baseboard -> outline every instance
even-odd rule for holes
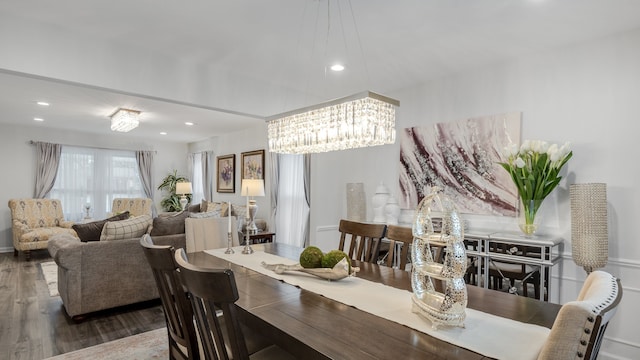
[[[6,253],[13,252],[14,248],[12,247],[0,247],[0,253]]]

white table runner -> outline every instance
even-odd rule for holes
[[[397,323],[401,324],[447,342],[496,359],[536,359],[538,354],[550,331],[548,328],[504,318],[467,308],[466,311],[465,328],[440,326],[437,330],[432,329],[430,322],[411,311],[412,305],[411,292],[395,288],[355,277],[346,278],[339,281],[327,281],[311,275],[299,272],[288,272],[278,274],[261,266],[261,262],[272,264],[296,264],[296,261],[264,252],[262,245],[253,245],[254,253],[249,255],[241,254],[242,247],[234,248],[236,254],[224,254],[225,249],[204,250],[209,254],[304,289]],[[367,294],[366,298],[360,294]]]

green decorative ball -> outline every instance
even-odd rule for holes
[[[347,262],[349,263],[349,272],[351,269],[351,262],[346,253],[340,250],[331,250],[322,257],[322,268],[332,268],[339,262],[344,258],[347,258]]]
[[[318,268],[322,267],[323,252],[317,247],[313,246],[309,246],[303,250],[303,251],[300,255],[299,261],[300,265],[304,268]]]

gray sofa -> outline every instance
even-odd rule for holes
[[[159,298],[159,296],[153,276],[139,241],[140,237],[109,241],[93,241],[83,242],[76,237],[62,233],[51,238],[48,243],[49,253],[58,266],[58,289],[66,311],[72,318],[79,320],[79,316],[97,311]],[[181,231],[173,228],[170,234],[153,233],[156,228],[162,228],[161,224],[167,222],[159,217],[154,220],[154,228],[151,232],[152,240],[159,245],[171,245],[177,248],[185,248],[184,219],[180,219],[182,223]],[[166,226],[162,229],[167,232]]]

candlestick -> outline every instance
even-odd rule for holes
[[[230,230],[229,231],[227,235],[228,235],[228,246],[225,252],[225,254],[233,254],[234,252],[234,250],[232,248],[232,234]]]
[[[231,223],[231,204],[232,203],[228,202],[228,233],[230,234],[232,230]]]

